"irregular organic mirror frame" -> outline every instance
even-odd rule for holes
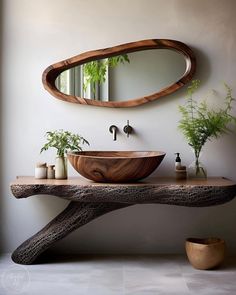
[[[42,79],[44,87],[48,92],[58,99],[73,103],[90,105],[108,107],[131,107],[143,104],[157,99],[163,96],[165,96],[174,92],[183,86],[192,79],[194,73],[196,68],[196,60],[193,51],[185,44],[179,41],[164,39],[149,39],[120,45],[108,48],[86,52],[76,56],[51,65],[44,71]],[[155,93],[146,96],[125,101],[103,101],[93,100],[76,96],[64,94],[58,90],[55,84],[57,77],[64,71],[71,68],[94,60],[101,59],[118,55],[128,53],[144,50],[148,50],[150,49],[168,49],[176,51],[184,56],[186,63],[186,70],[182,77],[174,83]]]

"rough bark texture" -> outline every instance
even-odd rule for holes
[[[114,210],[129,206],[128,204],[106,203],[86,203],[70,202],[67,208],[63,211],[55,218],[49,223],[41,230],[33,236],[27,240],[14,251],[12,255],[12,259],[15,263],[22,264],[31,264],[37,259],[40,254],[50,247],[57,241],[63,238],[76,229],[84,225],[94,219],[104,214]]]
[[[57,196],[71,201],[67,208],[40,231],[26,241],[16,249],[12,255],[13,261],[20,264],[30,264],[34,262],[38,256],[57,241],[63,238],[73,231],[81,226],[102,215],[111,211],[136,204],[154,203],[174,205],[194,207],[201,207],[217,205],[225,203],[233,199],[236,195],[236,184],[228,180],[220,178],[198,181],[193,181],[189,180],[177,183],[175,180],[169,179],[159,180],[155,179],[146,183],[120,184],[101,184],[93,183],[79,179],[71,180],[66,180],[62,182],[53,180],[35,180],[32,178],[18,178],[11,186],[12,193],[17,198],[25,198],[31,196],[44,194]]]
[[[91,185],[86,186],[74,185],[48,185],[44,184],[32,185],[18,185],[16,184],[11,186],[13,195],[17,198],[23,198],[35,195],[45,194],[52,195],[73,201],[80,202],[109,202],[133,204],[155,203],[193,207],[203,207],[223,204],[233,199],[236,195],[236,185],[220,186],[188,185],[173,185],[169,184],[151,185],[126,185],[124,184],[95,186]]]

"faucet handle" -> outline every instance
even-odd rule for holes
[[[132,126],[129,125],[129,120],[127,120],[127,125],[124,126],[123,130],[127,135],[128,138],[130,133],[131,134],[133,130]]]
[[[113,140],[116,141],[116,137],[118,129],[118,127],[114,125],[111,125],[109,128],[109,132],[113,134]]]

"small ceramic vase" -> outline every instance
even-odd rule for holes
[[[46,163],[37,163],[35,169],[35,178],[38,179],[46,179],[47,177],[47,168]]]
[[[55,165],[48,165],[47,172],[47,178],[50,179],[55,179],[55,168],[54,170]]]
[[[55,163],[55,178],[58,179],[67,179],[67,158],[65,157],[57,157]]]

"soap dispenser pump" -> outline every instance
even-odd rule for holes
[[[180,153],[175,153],[176,157],[175,162],[175,166],[176,168],[181,167],[181,162]]]

